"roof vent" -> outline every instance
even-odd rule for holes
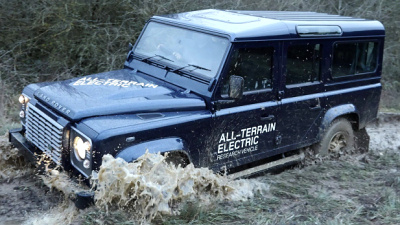
[[[160,118],[164,117],[166,115],[159,113],[140,113],[142,114],[137,114],[138,117],[143,120],[148,120]]]
[[[342,31],[341,27],[334,25],[325,25],[321,26],[317,25],[300,25],[296,27],[297,32],[300,37],[304,37],[323,36],[340,36],[342,35]]]

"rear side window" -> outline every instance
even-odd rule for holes
[[[287,51],[286,80],[286,85],[297,84],[316,81],[319,80],[320,73],[321,49],[320,44],[306,44],[302,45],[295,45],[289,46]]]
[[[377,56],[378,42],[358,42],[356,43],[336,43],[334,46],[333,56],[332,73],[332,78],[365,73],[366,73],[375,71],[377,66]]]
[[[224,83],[224,86],[222,90],[221,94],[228,94],[229,78],[232,75],[236,75],[240,76],[244,78],[244,92],[249,91],[267,89],[272,89],[272,70],[273,54],[274,50],[273,47],[265,47],[261,48],[243,48],[235,49],[232,55],[232,57],[227,78]]]

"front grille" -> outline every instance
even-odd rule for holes
[[[25,135],[28,140],[42,151],[56,163],[60,165],[61,164],[62,144],[63,133],[64,127],[52,119],[30,103],[28,103],[27,111],[26,116],[26,130]]]

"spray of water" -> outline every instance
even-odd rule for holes
[[[31,166],[24,161],[24,159],[19,153],[18,149],[14,148],[9,144],[8,140],[7,135],[3,135],[5,136],[0,136],[0,178],[6,179],[10,178],[14,178],[23,176],[27,174],[33,173],[33,170]]]
[[[163,155],[147,153],[132,163],[128,163],[119,158],[115,158],[110,155],[105,155],[100,170],[92,174],[92,180],[95,193],[96,205],[100,210],[104,209],[108,212],[115,210],[123,210],[132,212],[133,218],[148,222],[158,215],[177,215],[186,202],[196,202],[201,206],[220,201],[245,201],[254,197],[255,192],[263,194],[268,190],[268,186],[264,183],[249,179],[243,180],[233,180],[226,176],[216,174],[206,168],[195,168],[191,163],[184,168],[167,163]],[[49,188],[61,191],[66,199],[56,207],[50,210],[30,217],[25,224],[70,224],[83,216],[82,211],[77,210],[69,199],[78,191],[82,191],[83,187],[70,179],[70,176],[59,168],[50,168],[46,165],[45,174],[40,176],[43,181]],[[18,150],[9,145],[7,138],[4,136],[0,138],[0,178],[13,178],[31,173],[33,175],[35,170],[19,155]],[[39,157],[41,162],[47,165],[48,158]]]
[[[27,225],[34,225],[53,224],[64,225],[73,224],[73,223],[77,217],[77,216],[81,214],[76,208],[74,204],[73,204],[69,201],[64,201],[56,207],[53,208],[48,211],[34,215],[22,224]]]
[[[95,198],[97,206],[104,208],[108,210],[110,206],[118,206],[125,209],[133,210],[136,218],[149,221],[158,215],[167,214],[175,214],[179,213],[179,205],[184,202],[191,201],[198,201],[202,204],[223,200],[234,201],[244,201],[252,198],[256,192],[264,193],[268,188],[266,184],[252,180],[233,180],[225,176],[216,174],[206,168],[195,168],[191,163],[184,168],[170,164],[165,161],[165,157],[159,154],[152,154],[146,153],[135,162],[128,163],[121,159],[112,157],[111,155],[104,155],[102,165],[98,173],[94,173],[92,179],[96,187],[96,191]]]

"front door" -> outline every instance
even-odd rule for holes
[[[275,146],[275,132],[277,128],[277,116],[278,102],[276,101],[274,73],[278,63],[275,59],[276,53],[276,46],[269,44],[255,47],[242,44],[234,47],[230,54],[229,64],[226,70],[224,78],[221,83],[217,92],[217,99],[225,100],[229,99],[228,95],[229,81],[230,75],[236,75],[244,78],[244,90],[243,97],[239,100],[226,104],[220,104],[220,109],[215,112],[213,116],[212,129],[209,134],[212,138],[212,148],[210,156],[211,165],[214,170],[218,171],[246,164],[264,158]]]

